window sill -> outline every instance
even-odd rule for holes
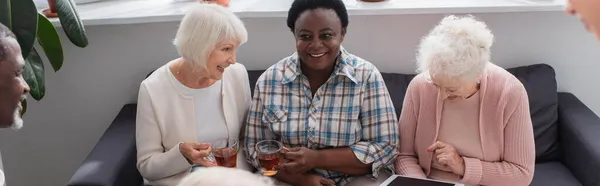
[[[488,13],[529,12],[548,11],[563,11],[566,0],[388,0],[378,3],[369,3],[356,0],[344,0],[350,15],[389,15],[412,14],[439,14]],[[100,25],[123,24],[178,21],[184,16],[185,9],[197,1],[187,0],[104,0],[102,1],[77,5],[80,17],[82,18],[84,25]],[[293,0],[231,0],[230,7],[240,18],[254,18],[287,17],[287,11]],[[61,24],[55,19],[50,19],[56,27]]]

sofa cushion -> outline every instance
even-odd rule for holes
[[[517,77],[523,84],[527,91],[530,104],[530,112],[532,119],[535,139],[536,153],[536,162],[554,161],[559,159],[558,134],[558,103],[557,84],[555,78],[555,72],[551,66],[544,64],[538,64],[507,69],[511,73]]]
[[[392,100],[397,116],[399,119],[401,112],[403,103],[407,88],[410,82],[415,76],[416,75],[410,74],[387,73],[382,73],[383,78],[387,88]]]
[[[533,180],[530,186],[580,186],[582,185],[566,167],[562,164],[558,162],[547,162],[545,163],[539,163],[535,165],[535,168]]]
[[[265,70],[250,70],[249,72],[248,70],[249,82],[252,95],[253,97],[254,88],[258,79],[262,74]]]

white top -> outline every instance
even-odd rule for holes
[[[192,92],[183,91],[177,87],[178,81],[174,81],[168,63],[159,68],[141,83],[138,96],[136,124],[137,167],[140,173],[145,179],[145,183],[151,185],[176,185],[179,181],[190,173],[192,167],[178,149],[180,142],[197,141],[199,132],[213,132],[212,128],[208,129],[196,127],[198,123],[196,97]],[[247,72],[244,66],[238,63],[227,67],[221,81],[221,98],[219,104],[212,106],[221,111],[228,129],[228,134],[222,137],[238,137],[243,134],[242,127],[248,109],[251,102],[249,81]],[[251,166],[246,163],[244,153],[238,153],[237,168],[251,170]]]
[[[188,93],[194,97],[196,120],[197,142],[206,143],[228,137],[228,131],[225,120],[221,102],[222,98],[221,92],[222,90],[222,81],[220,80],[216,82],[211,86],[199,89],[190,88],[179,82],[171,72],[170,76],[174,82],[176,82],[178,88]]]
[[[222,85],[220,80],[213,85],[207,88],[194,90],[193,93],[194,98],[196,107],[197,128],[198,142],[205,142],[205,143],[229,137],[221,102],[221,93]]]

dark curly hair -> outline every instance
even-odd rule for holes
[[[347,28],[349,22],[348,19],[348,14],[345,5],[342,0],[295,0],[292,4],[288,12],[287,25],[293,33],[295,28],[295,23],[299,16],[304,12],[308,10],[312,10],[320,8],[326,9],[330,9],[335,11],[341,22],[342,28]]]
[[[5,60],[8,48],[7,44],[6,43],[6,38],[11,38],[16,39],[16,37],[12,31],[7,27],[0,23],[0,61],[4,61]]]

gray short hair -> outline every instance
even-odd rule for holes
[[[210,3],[199,3],[189,8],[181,22],[174,41],[176,47],[179,55],[187,61],[192,63],[195,68],[204,68],[210,52],[215,48],[218,43],[226,41],[235,41],[241,44],[247,42],[247,31],[243,23],[233,12],[222,6]]]
[[[0,61],[4,61],[7,56],[8,48],[10,46],[7,46],[6,41],[7,38],[11,38],[16,40],[16,37],[14,33],[7,27],[1,23],[0,24]]]
[[[417,57],[418,72],[423,73],[427,76],[432,75],[442,75],[449,78],[453,78],[461,80],[471,80],[479,77],[489,62],[491,57],[490,49],[493,43],[494,36],[485,23],[477,20],[472,16],[459,17],[452,15],[446,17],[426,36],[422,40],[419,46]]]
[[[235,168],[217,167],[206,167],[200,168],[195,171],[181,180],[178,186],[203,186],[207,185],[214,186],[236,186],[240,185],[263,186],[276,186],[272,178],[254,174],[248,171],[240,169]]]

